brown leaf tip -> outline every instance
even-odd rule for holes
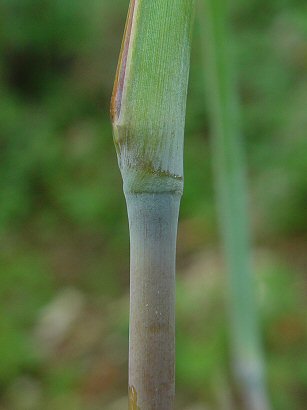
[[[140,408],[137,404],[137,394],[136,390],[134,386],[129,386],[129,410],[140,410]]]

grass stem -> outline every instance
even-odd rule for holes
[[[212,145],[218,207],[221,231],[223,240],[225,257],[229,273],[231,330],[235,373],[240,387],[246,410],[266,410],[270,408],[267,395],[257,310],[254,278],[252,272],[251,262],[250,229],[248,216],[246,170],[241,133],[238,96],[235,83],[232,55],[233,45],[228,27],[227,4],[225,0],[200,0],[201,31],[204,49],[206,79],[208,95],[208,105],[210,112],[213,134]]]
[[[129,401],[131,410],[172,410],[174,403],[175,383],[175,262],[177,229],[180,199],[183,191],[183,144],[186,102],[189,68],[193,0],[131,0],[123,43],[115,83],[111,107],[114,137],[128,210],[131,258],[130,271],[130,290],[129,383]]]

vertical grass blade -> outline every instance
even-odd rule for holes
[[[251,265],[250,233],[249,220],[247,213],[247,193],[245,163],[243,151],[240,125],[238,97],[235,84],[231,49],[233,45],[228,27],[227,6],[226,0],[200,0],[201,29],[204,48],[206,80],[207,80],[208,102],[211,118],[213,134],[212,144],[217,196],[221,230],[224,245],[225,257],[229,273],[230,295],[230,310],[234,365],[237,378],[247,410],[268,410],[269,406],[266,389],[255,294],[254,281]]]
[[[180,200],[183,188],[183,142],[190,53],[190,37],[193,0],[131,0],[111,105],[114,140],[123,182],[128,211],[130,235],[130,322],[129,345],[129,405],[131,410],[171,410],[174,404],[175,322],[175,261],[177,226]]]

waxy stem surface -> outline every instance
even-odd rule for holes
[[[175,391],[175,262],[177,229],[180,199],[183,189],[183,143],[190,54],[190,40],[193,0],[131,0],[114,88],[111,106],[114,140],[123,181],[129,220],[131,260],[130,267],[130,294],[129,371],[129,410],[173,410]]]

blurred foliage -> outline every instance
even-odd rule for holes
[[[1,314],[0,319],[0,408],[7,410],[41,409],[60,410],[125,408],[126,376],[127,359],[129,258],[127,219],[109,121],[109,103],[128,1],[34,0],[1,0],[0,5],[0,227],[1,234],[0,277]],[[304,0],[236,1],[232,3],[233,28],[235,33],[238,79],[242,101],[242,116],[249,168],[251,209],[257,246],[256,261],[270,388],[275,410],[304,410],[307,400],[306,313],[306,282],[307,124],[307,6]],[[178,278],[177,409],[189,409],[192,403],[214,409],[237,401],[237,390],[231,377],[225,307],[225,280],[218,256],[214,257],[217,240],[208,125],[206,113],[201,55],[196,21],[188,105],[185,156],[185,187],[179,232]]]

